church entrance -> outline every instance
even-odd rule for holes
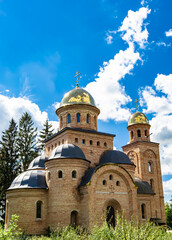
[[[113,207],[111,206],[107,206],[106,213],[106,220],[109,226],[112,225],[110,226],[115,227],[115,211]]]

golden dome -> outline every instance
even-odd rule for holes
[[[94,100],[92,96],[85,90],[81,88],[77,87],[76,88],[72,90],[65,94],[60,104],[60,107],[67,105],[80,104],[87,104],[92,105],[96,107],[95,101]]]
[[[149,122],[145,114],[142,113],[138,111],[133,114],[131,116],[128,123],[128,126],[135,124],[149,124]]]

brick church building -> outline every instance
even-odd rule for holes
[[[87,228],[92,227],[96,224],[101,225],[105,218],[111,225],[115,226],[117,211],[120,215],[125,210],[125,217],[129,220],[131,216],[143,222],[149,219],[161,222],[166,222],[165,213],[161,171],[159,151],[159,144],[150,141],[150,125],[146,116],[137,110],[130,118],[127,127],[130,138],[130,143],[122,147],[123,151],[113,150],[113,140],[115,135],[97,131],[97,119],[100,111],[96,106],[94,99],[88,92],[77,85],[77,87],[65,94],[56,113],[59,118],[59,131],[51,137],[45,141],[45,154],[34,159],[27,170],[14,179],[6,194],[6,228],[12,214],[17,214],[19,217],[18,225],[29,234],[44,234],[48,226],[52,229],[56,229],[58,225],[65,226],[71,224],[76,225],[80,225]]]

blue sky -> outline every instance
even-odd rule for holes
[[[160,142],[161,160],[164,184],[165,200],[169,200],[172,195],[172,109],[172,20],[171,12],[172,4],[169,0],[140,1],[136,0],[93,0],[67,1],[53,0],[0,0],[0,103],[1,121],[0,132],[8,127],[9,120],[13,117],[17,122],[24,111],[28,111],[32,116],[36,124],[40,130],[47,116],[57,129],[58,121],[55,110],[65,93],[76,86],[75,72],[79,70],[81,72],[80,87],[86,88],[94,97],[101,112],[98,124],[99,130],[116,134],[114,145],[119,151],[122,146],[128,143],[129,139],[127,128],[128,117],[135,111],[135,99],[139,98],[140,102],[139,110],[144,112],[148,117],[152,126],[152,141]]]

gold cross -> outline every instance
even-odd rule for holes
[[[135,101],[136,105],[136,109],[138,113],[138,102],[139,102],[137,98]]]
[[[79,76],[81,73],[80,74],[78,70],[76,73],[76,76],[74,77],[77,77],[77,81],[76,79],[77,84],[77,88],[79,88],[79,82],[78,84],[79,78]]]

